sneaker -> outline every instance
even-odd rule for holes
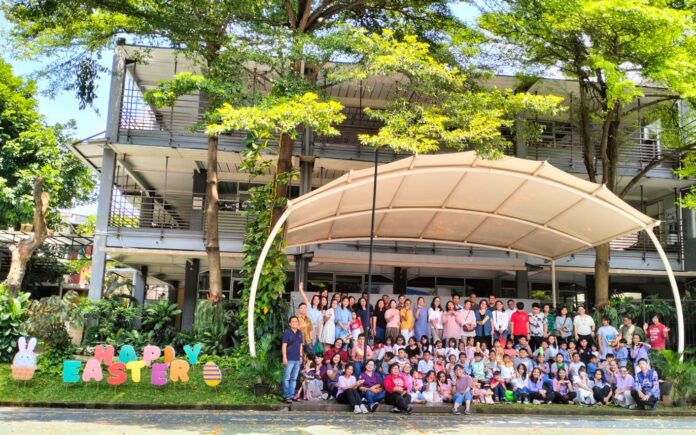
[[[321,396],[323,400],[327,400],[329,396],[328,393],[323,393]]]
[[[401,412],[401,410],[399,408],[395,407],[389,412],[397,414]]]
[[[374,413],[377,409],[379,405],[380,404],[376,402],[374,403],[370,406],[370,411]]]
[[[288,398],[290,397],[286,398],[285,397],[284,402],[287,404],[291,404],[293,402],[292,399],[293,398]]]
[[[363,412],[362,411],[359,405],[355,405],[354,408],[354,412],[355,414],[359,414]]]
[[[538,405],[542,403],[539,400],[535,399],[531,402],[535,405]]]
[[[453,408],[452,410],[452,414],[455,415],[460,415],[461,413],[458,408]]]
[[[637,405],[636,404],[633,404],[629,405],[628,409],[632,410],[636,410],[637,409]]]
[[[528,399],[524,399],[522,403],[525,404],[529,404],[529,400]]]
[[[407,414],[410,415],[412,414],[413,410],[412,406],[409,405],[406,411]]]
[[[369,412],[369,411],[365,405],[363,404],[361,404],[360,407],[361,412],[364,414],[370,413]]]
[[[465,408],[464,414],[466,415],[470,415],[471,413],[471,409],[467,408],[466,410]]]

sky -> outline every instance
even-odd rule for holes
[[[106,120],[110,80],[109,74],[102,74],[97,85],[97,99],[94,105],[96,109],[90,107],[80,110],[78,100],[73,92],[60,91],[52,98],[45,94],[49,84],[47,80],[38,80],[40,94],[37,97],[39,104],[39,111],[46,119],[49,124],[62,123],[72,120],[76,121],[76,130],[73,135],[78,139],[84,139],[104,131],[106,127]],[[16,59],[11,53],[2,52],[2,58],[13,66],[14,74],[27,78],[33,75],[47,64],[47,60],[32,61]],[[473,7],[461,3],[453,7],[455,14],[467,21],[471,21],[477,14]],[[96,214],[96,204],[88,204],[69,210],[74,213],[87,215]],[[11,25],[0,12],[0,35],[4,36],[10,29]],[[106,53],[102,60],[102,65],[107,68],[111,67],[112,58]],[[0,41],[7,48],[7,43],[0,39]]]

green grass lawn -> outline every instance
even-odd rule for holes
[[[241,382],[230,373],[223,372],[223,381],[217,388],[207,387],[202,378],[202,366],[194,367],[190,373],[190,380],[188,384],[170,383],[161,387],[151,386],[149,370],[143,370],[141,383],[132,383],[129,375],[126,382],[119,386],[110,386],[105,382],[108,375],[105,370],[103,382],[95,382],[71,384],[63,383],[60,375],[53,376],[36,374],[32,380],[27,382],[14,381],[11,376],[11,370],[9,364],[1,364],[0,369],[0,401],[21,403],[32,402],[125,404],[151,404],[184,405],[211,404],[224,405],[278,403],[275,397],[258,398],[247,388],[241,386]]]

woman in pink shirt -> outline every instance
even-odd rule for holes
[[[392,299],[389,302],[388,308],[385,313],[385,318],[387,322],[386,333],[386,337],[391,337],[394,342],[400,333],[400,322],[401,324],[400,313],[397,308],[396,301]]]
[[[459,313],[461,318],[462,330],[461,337],[474,337],[476,334],[476,314],[472,308],[472,304],[470,300],[465,300],[463,309]]]
[[[354,410],[354,413],[367,413],[369,412],[365,405],[361,403],[361,396],[359,392],[359,388],[364,382],[364,380],[356,380],[355,376],[353,376],[354,368],[352,364],[348,364],[346,367],[343,375],[339,377],[338,381],[337,400],[338,403],[348,404],[352,406]]]
[[[452,301],[448,301],[446,305],[446,309],[442,316],[443,330],[443,339],[447,341],[452,338],[458,341],[461,336],[461,329],[462,325],[460,317],[458,316],[458,312],[455,311],[455,306]]]

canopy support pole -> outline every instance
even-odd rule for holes
[[[366,328],[367,333],[364,341],[363,358],[362,365],[365,366],[367,362],[367,348],[369,339],[371,332],[371,324],[372,314],[370,311],[370,301],[372,285],[373,248],[374,247],[375,225],[376,196],[377,192],[378,159],[379,148],[375,148],[374,170],[373,191],[372,199],[371,222],[369,247],[368,270],[367,299],[366,307],[368,311],[368,324]]]
[[[660,257],[661,258],[669,279],[673,294],[677,316],[678,340],[677,350],[680,354],[680,360],[683,360],[683,355],[685,342],[684,319],[680,295],[673,271],[667,257],[659,240],[652,230],[652,227],[646,227],[644,230],[648,235],[653,243]]]
[[[282,226],[290,215],[292,210],[292,206],[290,203],[272,229],[264,245],[256,265],[250,290],[248,309],[248,335],[250,356],[256,358],[255,345],[254,325],[255,311],[255,301],[257,288],[264,263],[274,240]]]
[[[556,264],[555,260],[551,260],[551,271],[552,293],[552,305],[554,310],[556,310],[557,306],[557,292],[556,269]]]

